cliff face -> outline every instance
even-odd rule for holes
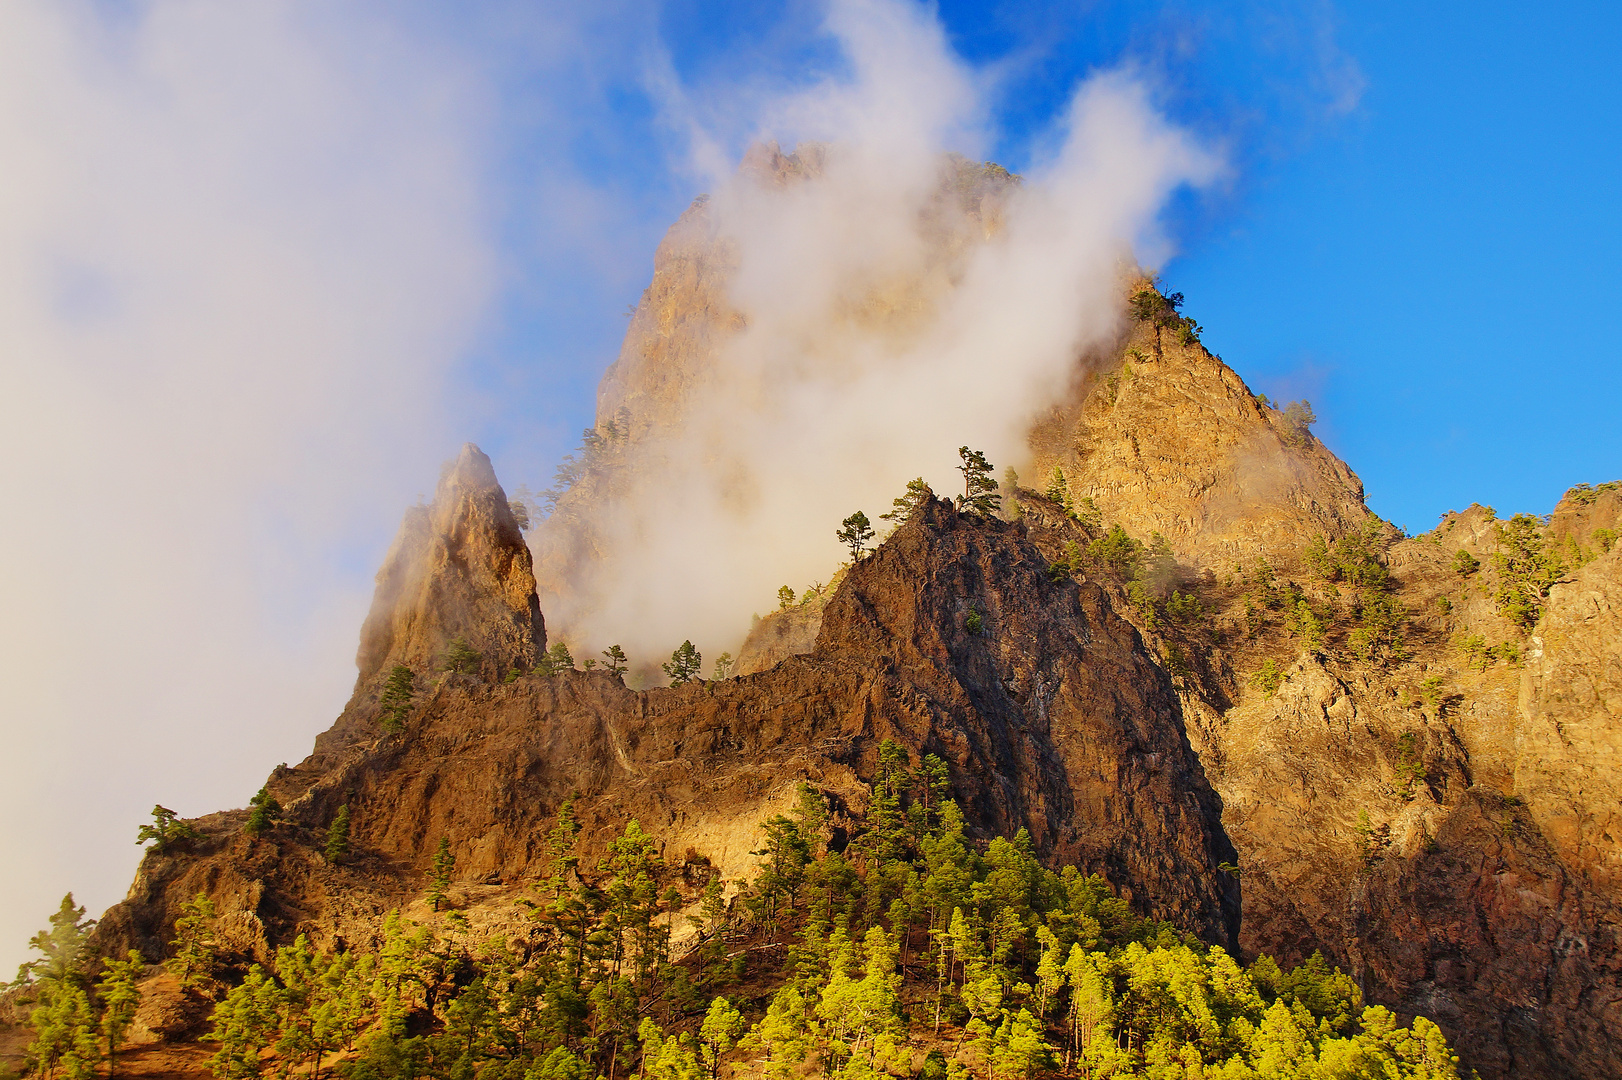
[[[590,850],[598,850],[633,817],[662,840],[670,861],[713,865],[735,880],[752,876],[761,820],[785,806],[802,778],[824,791],[846,831],[857,825],[882,739],[943,758],[972,827],[983,837],[1029,829],[1038,853],[1104,874],[1143,910],[1231,945],[1238,928],[1238,886],[1218,865],[1236,857],[1221,828],[1221,808],[1185,735],[1177,695],[1133,628],[1119,617],[1098,586],[1049,580],[1047,560],[1018,525],[965,521],[946,503],[931,503],[874,555],[854,567],[830,599],[815,650],[748,677],[637,692],[602,670],[520,678],[507,684],[448,674],[426,691],[402,733],[386,734],[356,713],[345,714],[319,754],[268,779],[289,820],[259,840],[241,834],[241,811],[201,820],[205,838],[190,851],[147,857],[131,895],[102,922],[103,945],[161,951],[181,902],[200,890],[214,895],[237,951],[262,957],[268,945],[305,932],[322,941],[370,941],[383,910],[414,899],[439,838],[449,839],[465,902],[487,900],[482,919],[511,918],[511,897],[543,873],[545,833],[561,801],[577,792]],[[344,867],[327,867],[316,854],[328,824],[342,804],[350,806],[355,857]],[[983,613],[981,633],[965,629],[970,609]]]
[[[1147,538],[1158,531],[1187,563],[1216,568],[1261,557],[1290,564],[1313,536],[1339,537],[1357,529],[1366,517],[1362,485],[1353,472],[1304,429],[1290,424],[1281,412],[1251,392],[1235,372],[1196,341],[1183,342],[1171,329],[1134,319],[1116,354],[1084,366],[1077,392],[1031,428],[1029,486],[1045,490],[1054,466],[1063,469],[1073,501],[1091,500],[1103,523],[1120,522],[1134,537]],[[1129,294],[1151,286],[1142,280],[1127,287]]]

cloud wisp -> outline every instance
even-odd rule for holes
[[[1017,186],[997,182],[995,173],[947,154],[988,144],[986,88],[923,8],[894,0],[837,0],[826,23],[844,58],[843,70],[798,93],[760,103],[756,138],[801,144],[814,177],[762,184],[755,169],[715,177],[706,216],[713,246],[732,265],[726,293],[738,326],[698,357],[622,357],[621,366],[684,363],[693,389],[677,407],[684,420],[642,440],[614,498],[589,504],[595,549],[547,611],[550,623],[592,651],[613,641],[654,657],[689,637],[709,653],[736,649],[754,612],[771,608],[778,585],[825,580],[840,560],[834,529],[855,508],[876,517],[912,476],[922,475],[944,493],[954,487],[957,446],[981,447],[999,464],[1020,464],[1031,419],[1065,393],[1083,356],[1113,338],[1121,324],[1121,271],[1136,258],[1152,264],[1167,251],[1156,218],[1175,189],[1215,178],[1220,161],[1155,111],[1148,86],[1128,71],[1100,72],[1080,85],[1048,141],[1050,150]],[[725,137],[698,138],[706,162]]]

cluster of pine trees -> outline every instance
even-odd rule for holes
[[[582,864],[580,826],[569,802],[548,837],[550,872],[527,896],[528,933],[480,939],[456,910],[434,930],[390,914],[376,949],[323,953],[303,937],[216,991],[210,1066],[222,1080],[332,1071],[355,1080],[406,1080],[418,1077],[494,1080],[698,1080],[730,1076],[1021,1080],[1038,1074],[1175,1078],[1456,1078],[1457,1064],[1438,1028],[1421,1017],[1404,1027],[1383,1007],[1364,1007],[1356,984],[1317,955],[1288,973],[1264,956],[1246,970],[1221,949],[1136,914],[1097,876],[1043,867],[1025,833],[979,846],[969,840],[942,761],[930,755],[913,768],[903,747],[885,742],[865,826],[849,843],[836,844],[822,793],[803,784],[795,811],[766,821],[757,876],[728,901],[723,881],[711,874],[697,903],[686,905],[655,839],[632,820],[593,868]],[[199,898],[176,945],[190,981],[205,979],[210,963],[196,954],[209,911]],[[682,921],[693,935],[681,960],[672,959],[672,931]],[[61,1053],[93,1062],[94,1032],[88,1039]]]

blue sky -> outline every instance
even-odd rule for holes
[[[938,8],[954,47],[996,83],[993,158],[1019,171],[1078,79],[1097,68],[1131,64],[1154,80],[1166,112],[1224,150],[1232,167],[1227,181],[1173,207],[1170,230],[1180,252],[1164,269],[1167,285],[1184,292],[1212,347],[1261,392],[1314,401],[1321,437],[1362,475],[1374,510],[1416,531],[1430,527],[1441,512],[1480,500],[1504,511],[1547,511],[1568,485],[1622,477],[1622,442],[1614,416],[1620,383],[1606,329],[1616,309],[1619,158],[1618,11],[1605,5],[1578,5],[1555,15],[1506,6],[1450,4],[952,4]],[[682,169],[682,138],[662,123],[641,71],[633,64],[603,72],[568,148],[574,168],[617,208],[612,249],[588,274],[560,273],[543,252],[515,243],[512,285],[476,368],[492,396],[472,422],[506,474],[537,485],[590,419],[594,380],[616,351],[625,306],[641,292],[658,236],[702,182]],[[662,50],[684,87],[713,103],[761,83],[796,83],[837,65],[813,5],[670,3],[634,21],[635,48]],[[559,88],[543,73],[525,72],[533,93]],[[499,166],[519,182],[523,152]]]

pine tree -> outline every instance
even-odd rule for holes
[[[796,598],[795,590],[790,585],[784,585],[779,588],[777,595],[779,604],[779,610],[786,610],[794,605]]]
[[[686,640],[672,653],[671,662],[661,665],[666,675],[671,678],[670,686],[674,687],[697,678],[701,669],[702,655],[692,644],[690,640]]]
[[[342,805],[327,832],[324,853],[327,863],[334,865],[341,863],[348,853],[350,844],[350,811],[347,803]]]
[[[380,695],[379,703],[381,708],[380,720],[385,730],[392,733],[403,730],[415,694],[414,676],[410,668],[404,665],[396,665],[391,672]]]
[[[836,538],[850,549],[853,564],[860,560],[868,542],[874,537],[874,531],[869,520],[863,511],[859,510],[842,521],[842,528],[836,532]]]
[[[40,984],[39,1002],[29,1018],[36,1035],[26,1049],[27,1056],[38,1072],[49,1077],[60,1067],[66,1080],[91,1080],[100,1055],[94,1014],[84,987],[74,979],[45,978]]]
[[[230,991],[226,998],[215,1007],[212,1015],[213,1027],[208,1038],[219,1044],[219,1050],[207,1060],[209,1067],[220,1080],[248,1080],[262,1073],[261,1053],[269,1046],[279,1029],[280,996],[276,985],[259,965],[254,965],[243,983]]]
[[[140,845],[148,844],[147,851],[154,854],[161,854],[171,846],[199,838],[201,834],[184,821],[179,820],[176,812],[156,804],[152,811],[153,824],[140,826],[136,843]]]
[[[137,983],[145,969],[145,961],[140,952],[131,949],[123,961],[109,960],[96,987],[104,1008],[100,1027],[107,1040],[108,1080],[112,1080],[116,1069],[116,1054],[125,1034],[137,1011],[141,996]]]
[[[202,986],[212,977],[215,959],[214,947],[211,937],[215,909],[212,900],[204,893],[199,893],[181,906],[182,916],[175,921],[176,938],[170,944],[173,952],[167,964],[171,972],[177,976],[183,989]]]
[[[620,645],[616,644],[603,651],[603,655],[606,659],[605,665],[610,673],[618,675],[626,670],[628,659]]]
[[[810,1038],[805,1024],[806,1004],[803,995],[792,985],[779,990],[773,998],[760,1022],[747,1033],[741,1044],[746,1051],[761,1055],[756,1059],[761,1065],[765,1080],[787,1080],[796,1075],[799,1064],[805,1060],[810,1047]]]
[[[701,1061],[712,1080],[718,1078],[721,1058],[734,1047],[747,1026],[742,1014],[724,997],[715,997],[700,1027],[698,1042]]]
[[[713,680],[720,681],[731,677],[734,665],[734,659],[729,652],[724,652],[715,660],[713,675]]]
[[[1000,496],[996,494],[998,483],[992,476],[994,468],[982,452],[963,445],[958,452],[963,463],[957,469],[964,474],[965,492],[957,500],[958,509],[984,517],[994,516],[1000,506]]]
[[[1061,466],[1056,464],[1053,468],[1045,494],[1048,499],[1064,508],[1068,514],[1071,510],[1071,497],[1067,480]]]
[[[57,911],[49,919],[49,928],[32,936],[28,946],[42,957],[24,964],[19,968],[19,981],[30,978],[60,982],[79,978],[86,945],[96,920],[85,918],[86,908],[75,905],[71,891],[65,895]]]
[[[476,674],[482,659],[481,654],[472,648],[464,637],[457,637],[450,642],[440,661],[440,669],[447,672],[463,674]]]
[[[892,510],[879,516],[881,520],[903,523],[910,518],[915,511],[933,497],[933,492],[921,476],[909,481],[903,495],[893,500]]]
[[[277,800],[269,794],[267,787],[263,787],[249,800],[251,810],[243,831],[250,836],[257,837],[261,835],[275,824],[282,812],[282,808]]]
[[[536,673],[547,676],[556,676],[566,671],[575,670],[575,662],[565,642],[559,640],[551,646],[536,667]]]
[[[448,837],[441,836],[431,865],[429,893],[427,897],[434,911],[438,911],[447,898],[448,889],[451,883],[455,865],[455,858],[451,851]]]

